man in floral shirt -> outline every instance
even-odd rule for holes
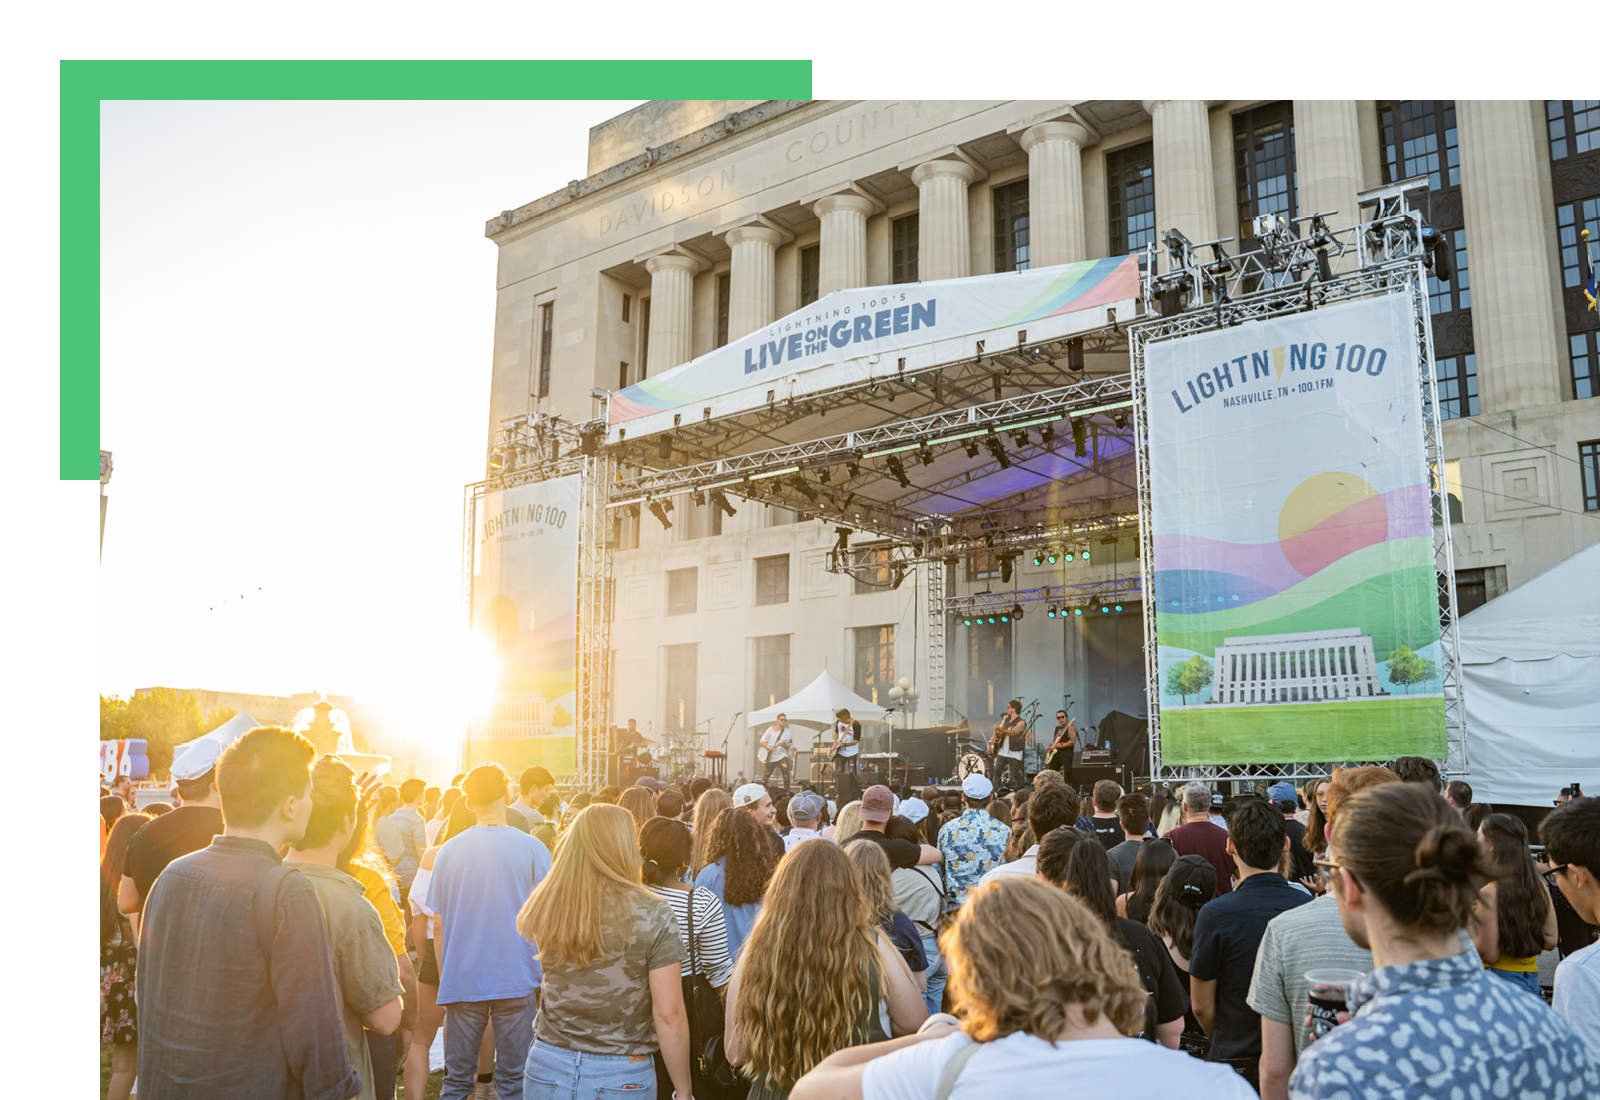
[[[939,831],[938,846],[943,856],[947,891],[960,903],[964,903],[968,892],[985,873],[1002,863],[1009,836],[1009,829],[988,812],[993,793],[993,783],[982,774],[970,774],[963,782],[962,787],[965,809],[961,816],[945,824]]]

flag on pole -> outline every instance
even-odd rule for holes
[[[1597,274],[1590,253],[1589,230],[1585,229],[1582,233],[1581,246],[1579,250],[1580,270],[1584,280],[1583,292],[1587,303],[1587,310],[1595,310],[1600,289],[1597,285]]]

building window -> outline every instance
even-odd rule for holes
[[[1574,399],[1582,399],[1600,395],[1600,355],[1597,355],[1596,336],[1595,332],[1569,333],[1570,365]]]
[[[649,335],[651,312],[651,298],[641,298],[640,307],[640,319],[639,368],[638,379],[641,381],[648,377],[648,363]]]
[[[619,370],[619,380],[618,389],[625,389],[630,385],[629,372],[629,364],[625,361],[620,363]]]
[[[613,545],[616,550],[625,551],[638,549],[640,522],[639,517],[623,514],[615,517],[613,521]]]
[[[1147,142],[1107,154],[1106,161],[1111,247],[1112,256],[1140,250],[1156,241],[1153,175],[1153,144]]]
[[[621,319],[623,323],[630,323],[630,316],[632,299],[631,295],[624,294],[622,297]]]
[[[819,296],[820,245],[813,245],[800,249],[799,257],[800,275],[800,304],[804,306],[815,302]]]
[[[1590,244],[1600,235],[1600,196],[1559,204],[1556,208],[1560,251],[1564,288],[1577,288],[1583,286],[1584,280],[1580,259],[1580,250],[1585,244],[1580,233],[1587,228],[1590,233]]]
[[[790,636],[786,634],[753,638],[754,662],[754,690],[753,709],[758,710],[773,706],[789,696],[790,668]]]
[[[697,567],[667,571],[668,585],[668,598],[667,615],[693,614],[697,609]]]
[[[894,625],[886,625],[855,629],[856,642],[855,681],[854,689],[858,695],[870,698],[875,705],[886,705],[888,689],[896,682],[894,642]]]
[[[731,299],[731,274],[726,272],[717,276],[717,320],[716,347],[726,346],[729,339],[729,318]]]
[[[1435,360],[1441,420],[1446,420],[1479,415],[1478,391],[1474,353]]]
[[[995,272],[1027,270],[1030,265],[1028,203],[1028,181],[1024,179],[993,190],[995,254]]]
[[[1379,103],[1378,108],[1384,179],[1384,183],[1393,183],[1426,174],[1433,192],[1460,185],[1460,176],[1455,101],[1397,101]]]
[[[759,558],[755,559],[756,571],[756,593],[755,604],[760,605],[784,604],[789,600],[789,555],[785,554]]]
[[[540,306],[539,325],[538,377],[537,396],[541,398],[549,396],[553,337],[553,302]]]
[[[892,221],[892,283],[918,282],[919,216],[915,213]]]
[[[1600,439],[1579,443],[1579,456],[1583,486],[1585,511],[1600,511]]]
[[[1455,575],[1458,615],[1464,615],[1486,603],[1488,599],[1486,571],[1482,568],[1457,570]]]
[[[885,545],[866,548],[866,552],[857,559],[861,564],[856,568],[854,576],[854,594],[868,594],[887,590],[890,583],[890,548]]]
[[[695,643],[665,647],[665,706],[667,730],[677,733],[693,732],[697,725],[696,709],[697,647]]]
[[[968,581],[972,582],[997,578],[1000,572],[999,559],[992,551],[984,551],[975,554],[967,559],[968,573]]]
[[[1600,100],[1594,101],[1547,101],[1547,117],[1552,160],[1583,154],[1600,148]]]
[[[1446,284],[1432,275],[1428,275],[1428,289],[1431,314],[1436,315],[1470,308],[1470,286],[1465,229],[1441,230],[1451,241],[1453,248],[1451,280]]]
[[[1294,136],[1291,102],[1283,101],[1234,115],[1235,179],[1240,242],[1253,237],[1252,219],[1263,214],[1278,214],[1289,220],[1296,216],[1296,198]]]

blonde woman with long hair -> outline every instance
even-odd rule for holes
[[[831,832],[824,830],[823,834],[841,846],[861,830],[861,802],[857,799],[841,807],[836,821]]]
[[[655,795],[646,788],[634,786],[623,791],[617,804],[629,812],[635,818],[636,828],[640,828],[655,815]]]
[[[731,794],[719,787],[714,787],[702,793],[695,803],[692,823],[693,839],[691,866],[691,876],[697,875],[709,861],[706,856],[713,823],[722,811],[732,806]]]
[[[876,930],[852,860],[836,844],[807,844],[799,845],[784,857],[767,888],[766,900],[735,970],[728,998],[731,1009],[726,1035],[727,1057],[753,1080],[749,1100],[781,1100],[799,1078],[833,1052],[854,1045],[911,1033],[926,1020],[927,1012],[903,959],[886,936]]]
[[[516,919],[520,933],[537,944],[543,975],[541,1001],[524,1070],[525,1100],[549,1100],[616,1089],[650,1100],[657,1094],[653,1053],[659,1049],[678,1100],[691,1098],[689,1032],[681,985],[681,964],[686,956],[671,907],[643,886],[636,825],[631,813],[617,806],[596,803],[581,811],[567,831],[551,871],[533,891]]]
[[[792,1100],[861,1100],[862,1096],[930,1099],[940,1092],[941,1078],[954,1072],[948,1100],[978,1100],[1003,1094],[1010,1100],[1059,1097],[1065,1092],[1118,1097],[1128,1092],[1130,1082],[1160,1082],[1160,1091],[1219,1100],[1256,1100],[1254,1091],[1235,1071],[1135,1037],[1144,1021],[1145,995],[1136,971],[1097,917],[1067,893],[1032,877],[1012,876],[975,887],[940,942],[951,966],[950,990],[960,1027],[941,1016],[916,1035],[835,1052],[793,1086]],[[1019,930],[1026,930],[1026,945],[1019,947]]]
[[[842,846],[856,867],[863,896],[869,908],[873,925],[888,937],[907,965],[919,993],[927,991],[928,960],[914,924],[898,906],[889,858],[880,844],[859,836]]]

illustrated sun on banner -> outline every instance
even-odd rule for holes
[[[500,666],[492,712],[486,720],[474,722],[466,740],[467,767],[486,760],[500,763],[512,777],[530,765],[542,765],[558,776],[571,774],[575,768],[576,653],[579,475],[484,494],[477,502],[472,599],[474,631],[492,645]]]
[[[1160,725],[1164,766],[1385,759],[1403,755],[1444,758],[1446,745],[1439,616],[1417,356],[1408,301],[1390,296],[1149,345],[1146,374]]]

